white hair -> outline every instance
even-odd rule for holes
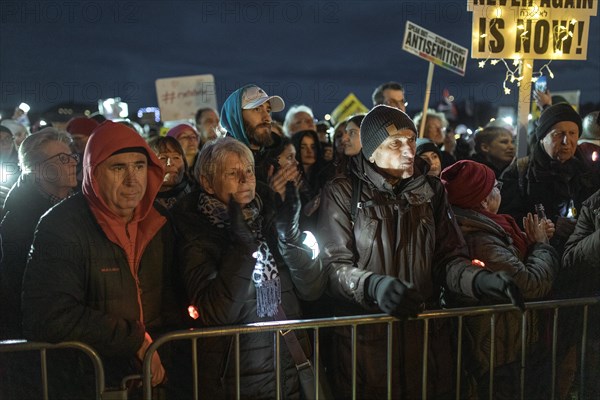
[[[309,114],[311,118],[315,118],[313,112],[311,108],[305,105],[295,105],[289,108],[286,114],[285,119],[283,125],[284,134],[289,137],[291,136],[289,129],[291,124],[294,117],[297,113],[302,112]]]

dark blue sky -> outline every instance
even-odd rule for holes
[[[383,81],[396,80],[406,85],[409,110],[418,110],[422,107],[428,63],[402,50],[405,21],[409,20],[470,49],[471,13],[467,12],[467,1],[291,1],[99,1],[4,1],[0,3],[0,109],[12,108],[22,101],[28,102],[35,112],[66,101],[93,102],[98,98],[119,96],[130,103],[130,110],[157,104],[154,83],[157,78],[212,73],[216,78],[219,107],[230,92],[247,82],[255,82],[272,94],[282,95],[288,105],[303,103],[312,106],[318,116],[330,112],[351,90],[369,107],[372,89]],[[483,69],[477,68],[477,60],[469,59],[465,78],[436,66],[430,105],[439,101],[442,89],[447,86],[458,102],[469,99],[516,107],[518,89],[514,86],[511,95],[503,95],[502,86],[505,70],[501,64]],[[600,102],[600,25],[596,16],[591,18],[587,61],[555,61],[550,66],[556,77],[548,83],[550,90],[581,90],[581,102]],[[542,61],[536,61],[534,70],[544,65]]]

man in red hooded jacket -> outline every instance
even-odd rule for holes
[[[138,372],[131,366],[139,365],[155,333],[179,327],[181,319],[172,282],[173,232],[167,220],[152,204],[162,182],[164,172],[159,160],[137,133],[124,125],[106,121],[97,127],[90,137],[84,153],[84,175],[82,191],[52,209],[39,220],[23,283],[23,328],[25,336],[30,340],[51,342],[82,341],[94,347],[103,358],[108,384],[119,382],[126,375]],[[152,361],[152,384],[159,385],[166,376],[157,352]]]

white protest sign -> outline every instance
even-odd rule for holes
[[[407,21],[402,49],[408,52],[458,74],[464,77],[468,53],[467,49],[409,21]]]
[[[196,111],[200,108],[207,107],[217,108],[217,104],[214,77],[211,73],[204,75],[188,76],[156,79],[156,91],[162,120],[166,121],[194,119]]]
[[[546,59],[569,60],[585,60],[587,56],[590,17],[597,15],[597,0],[468,0],[467,9],[473,12],[471,58]]]

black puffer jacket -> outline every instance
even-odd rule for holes
[[[182,275],[191,304],[195,305],[199,313],[198,326],[226,326],[274,320],[267,317],[263,318],[257,317],[256,302],[256,291],[251,275],[241,276],[234,273],[222,274],[222,270],[230,271],[243,269],[252,271],[255,261],[250,254],[243,254],[239,247],[233,245],[229,228],[217,228],[198,209],[199,191],[195,191],[179,201],[172,211],[181,240],[178,246],[181,261]],[[311,260],[307,252],[294,248],[287,248],[278,242],[273,223],[274,211],[268,189],[259,183],[257,190],[263,202],[262,216],[263,220],[262,231],[275,258],[281,278],[281,304],[288,319],[299,319],[301,315],[298,299],[314,300],[323,293],[327,281],[319,259]],[[240,353],[241,397],[252,399],[276,399],[275,386],[274,333],[240,335]],[[205,339],[199,345],[200,383],[204,399],[235,398],[235,359],[233,337],[219,337]],[[298,375],[284,340],[281,341],[282,398],[300,398]],[[296,331],[307,355],[310,351],[306,335]]]
[[[4,216],[0,227],[3,255],[0,265],[0,331],[0,339],[17,338],[22,338],[21,321],[22,317],[21,308],[21,294],[22,282],[28,255],[34,236],[34,231],[40,217],[53,206],[53,202],[38,189],[33,181],[35,177],[22,175],[10,191],[6,200],[3,214]]]
[[[128,374],[141,372],[132,370],[136,352],[142,344],[145,330],[154,336],[162,332],[181,328],[182,309],[176,301],[173,271],[174,237],[170,223],[165,223],[145,248],[139,265],[137,282],[132,274],[123,250],[108,239],[96,221],[83,195],[79,193],[59,204],[41,218],[37,228],[23,283],[23,331],[27,339],[52,343],[72,340],[85,342],[98,351],[104,360],[109,382],[113,384]]]
[[[441,181],[437,178],[424,175],[417,168],[413,177],[402,181],[394,188],[361,156],[353,159],[352,176],[336,176],[323,190],[319,219],[319,229],[323,260],[330,278],[329,289],[332,295],[338,299],[335,309],[336,315],[357,315],[382,312],[366,294],[365,280],[374,273],[397,277],[405,283],[414,285],[426,301],[429,308],[440,308],[439,298],[442,287],[473,297],[473,279],[481,270],[471,266],[467,256],[466,246],[449,205]],[[422,325],[414,321],[394,325],[393,397],[405,399],[420,398],[423,336]],[[371,325],[360,328],[357,373],[358,398],[386,398],[387,325]],[[451,346],[449,320],[441,320],[431,324],[429,342],[429,395],[438,396],[452,391],[454,367],[450,352]],[[338,329],[334,359],[335,391],[342,399],[351,395],[351,338],[349,329]],[[354,179],[362,180],[359,208],[354,223],[351,219],[353,184]],[[415,163],[420,166],[424,161],[416,158]]]

